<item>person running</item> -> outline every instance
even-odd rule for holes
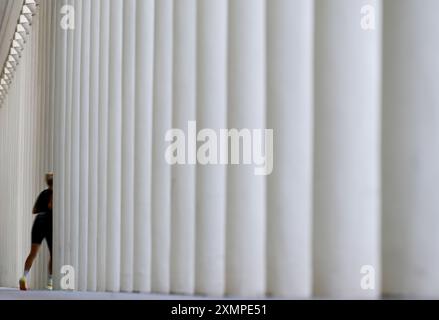
[[[25,262],[24,273],[22,277],[20,278],[19,283],[20,290],[26,291],[28,289],[27,284],[27,278],[33,263],[36,258],[44,238],[46,240],[50,254],[48,270],[49,268],[49,275],[47,289],[52,290],[53,283],[52,282],[52,210],[53,188],[53,173],[49,173],[44,176],[49,189],[44,190],[38,197],[33,209],[33,214],[37,215],[32,228],[32,242],[31,251]]]

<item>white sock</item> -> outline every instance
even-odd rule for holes
[[[23,276],[24,278],[25,276],[26,280],[29,273],[29,271],[27,270],[25,270]]]

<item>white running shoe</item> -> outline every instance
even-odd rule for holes
[[[46,287],[47,290],[52,291],[53,289],[53,280],[51,279],[47,281],[49,282],[48,283]]]
[[[25,291],[29,290],[27,288],[27,281],[26,277],[22,276],[24,277],[20,278],[19,283],[19,287],[21,291]]]

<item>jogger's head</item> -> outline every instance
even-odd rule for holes
[[[51,173],[46,173],[45,178],[47,184],[51,189],[53,186],[53,173],[49,172]]]

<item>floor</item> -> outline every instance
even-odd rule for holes
[[[203,299],[203,298],[191,296],[172,296],[168,295],[146,294],[118,293],[101,293],[79,292],[53,291],[30,291],[22,292],[16,289],[0,288],[0,300],[194,300]]]
[[[163,295],[159,294],[148,294],[126,293],[104,293],[100,292],[96,293],[88,292],[53,291],[30,291],[22,292],[17,289],[4,288],[0,288],[0,301],[3,300],[172,300],[219,300],[216,298],[211,298],[196,296]],[[382,300],[404,300],[409,299],[408,297],[383,297]],[[222,300],[233,300],[232,297],[219,299]],[[422,297],[418,297],[414,300],[422,300]],[[246,300],[242,298],[234,298],[237,300]],[[270,300],[270,298],[264,299],[255,299],[258,300]],[[432,298],[423,298],[429,300]]]

